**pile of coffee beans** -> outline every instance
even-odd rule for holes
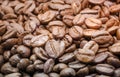
[[[0,0],[0,77],[120,77],[120,0]]]

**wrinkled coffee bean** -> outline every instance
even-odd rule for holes
[[[115,69],[114,67],[108,64],[97,64],[96,67],[96,71],[101,74],[110,75],[112,75]]]
[[[65,77],[69,77],[77,75],[76,74],[75,70],[71,68],[67,68],[63,69],[60,73],[60,76]]]

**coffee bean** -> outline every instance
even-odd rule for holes
[[[109,8],[111,13],[115,13],[120,11],[120,4],[116,5],[114,5]]]
[[[34,77],[41,77],[39,76],[44,77],[49,77],[47,74],[43,73],[37,73],[32,76]]]
[[[77,75],[76,74],[75,70],[71,68],[67,68],[63,69],[60,73],[60,76],[65,77],[69,77]]]
[[[91,3],[96,4],[101,4],[106,0],[87,0]]]
[[[105,61],[108,56],[108,54],[103,52],[104,53],[100,53],[96,55],[93,62],[97,63],[101,63],[101,62]]]
[[[49,76],[52,77],[60,77],[60,75],[56,73],[50,73]]]
[[[82,77],[83,77],[89,74],[89,70],[88,67],[84,67],[84,68],[79,69],[77,73],[77,76]]]
[[[95,56],[95,55],[94,51],[87,49],[77,49],[74,53],[77,59],[82,62],[87,63],[92,62]]]
[[[114,77],[120,77],[120,68],[117,68],[114,73]]]
[[[115,69],[114,67],[108,64],[97,64],[96,69],[97,72],[101,74],[110,75],[112,75]]]
[[[13,73],[5,75],[5,77],[21,77],[21,74],[19,73]]]
[[[91,18],[87,18],[85,21],[85,23],[89,28],[94,29],[99,29],[101,27],[102,23],[99,19]]]

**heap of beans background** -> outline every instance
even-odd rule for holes
[[[0,0],[0,77],[120,77],[120,0]]]

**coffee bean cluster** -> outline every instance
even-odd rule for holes
[[[0,0],[0,77],[120,77],[120,0]]]

